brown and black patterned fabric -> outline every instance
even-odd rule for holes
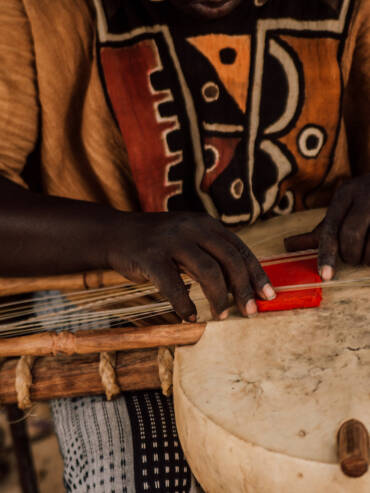
[[[108,101],[124,139],[128,154],[129,163],[143,210],[150,211],[183,210],[205,210],[220,217],[227,224],[255,221],[260,215],[283,214],[309,207],[311,195],[318,189],[332,169],[342,118],[343,86],[341,64],[353,3],[349,0],[341,0],[335,9],[322,0],[303,2],[272,0],[259,7],[249,1],[242,2],[229,16],[210,22],[197,22],[189,16],[184,16],[168,1],[139,0],[135,2],[120,2],[116,0],[96,0],[99,16],[99,36],[98,53]]]

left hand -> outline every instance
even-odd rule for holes
[[[296,251],[319,247],[318,266],[320,275],[325,282],[334,278],[336,261],[338,253],[344,262],[354,265],[365,264],[370,266],[370,173],[353,179],[339,188],[334,195],[327,212],[325,219],[310,233],[290,237],[285,239],[285,244],[287,251]]]

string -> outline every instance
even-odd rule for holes
[[[148,317],[152,317],[159,314],[169,313],[173,311],[171,304],[167,301],[163,301],[137,306],[117,309],[103,310],[96,312],[88,313],[62,314],[64,315],[55,314],[51,317],[43,319],[38,319],[39,323],[47,324],[49,329],[61,327],[65,328],[66,323],[84,323],[101,322],[113,319],[118,318],[117,322],[124,320],[125,322],[139,320]],[[276,287],[276,292],[296,291],[317,288],[333,288],[344,287],[350,285],[358,285],[362,286],[366,285],[370,285],[370,277],[360,279],[331,281],[320,283],[310,283]],[[33,333],[38,327],[32,322],[26,322],[11,324],[1,328],[1,334],[9,336],[21,332],[25,334]],[[203,301],[205,297],[198,297],[193,301]]]
[[[25,315],[31,312],[33,313],[34,303],[40,300],[46,309],[50,309],[50,303],[54,300],[59,300],[61,296],[59,292],[57,294],[36,296],[23,300],[19,300],[0,304],[0,320],[2,320],[2,315],[10,313],[17,313],[17,315]],[[99,294],[98,298],[111,290],[114,295],[114,291],[120,294],[132,292],[133,293],[138,292],[142,289],[153,287],[152,282],[147,282],[139,285],[127,283],[114,286],[90,289],[88,291],[84,290],[74,291],[67,294],[68,300],[81,303],[83,299],[89,300],[95,293]],[[262,265],[273,265],[273,262],[282,263],[296,261],[303,259],[314,258],[318,250],[309,250],[302,252],[295,252],[287,254],[283,254],[261,258],[260,261]],[[193,283],[193,280],[187,276],[182,276],[185,283]],[[61,303],[58,305],[53,305],[54,310],[65,305]],[[18,307],[22,306],[22,312]],[[4,310],[9,307],[13,307],[6,310]],[[39,311],[41,307],[39,304]]]
[[[309,283],[293,285],[284,286],[276,287],[274,288],[276,292],[281,292],[296,291],[308,289],[321,288],[336,288],[345,287],[349,285],[355,286],[358,285],[361,287],[365,286],[369,284],[370,286],[370,277],[363,277],[365,278],[342,280],[336,280],[314,283]]]
[[[34,415],[33,413],[37,407],[37,406],[38,405],[33,403],[30,409],[20,418],[16,420],[12,421],[8,421],[8,424],[13,425],[13,424],[17,424],[21,422],[26,421],[28,418],[37,416],[36,412]]]
[[[150,295],[155,293],[157,290],[154,286],[147,289],[139,287],[135,290],[125,290],[119,291],[116,295],[112,294],[106,295],[100,295],[96,297],[90,297],[84,300],[81,300],[73,298],[73,301],[79,303],[78,307],[71,305],[63,310],[70,312],[88,308],[94,308],[102,304],[110,304],[125,301],[129,301],[144,296]],[[28,314],[30,310],[19,310],[15,312],[17,317]],[[14,318],[14,315],[9,315],[9,311],[4,313],[7,315],[0,315],[0,320],[4,320],[8,318]],[[45,311],[46,312],[50,311],[51,306],[47,303],[44,303],[45,309],[38,308],[39,312]],[[53,310],[54,309],[65,306],[65,302],[60,302],[59,305],[52,305]],[[33,303],[31,313],[33,313],[34,304]],[[10,313],[15,313],[12,310]],[[71,302],[69,295],[68,298]]]
[[[37,296],[30,300],[12,302],[0,305],[0,321],[9,321],[0,325],[0,337],[7,337],[17,335],[26,335],[37,332],[58,329],[66,329],[68,325],[101,324],[108,321],[110,326],[144,319],[173,312],[171,304],[158,294],[158,290],[150,281],[139,285],[129,283],[103,288],[98,288],[87,291],[78,291],[68,294],[66,298],[59,293],[47,297]],[[350,285],[358,285],[362,286],[370,284],[370,278],[349,280],[338,280],[321,283],[312,283],[275,287],[276,292],[322,288],[342,287]],[[317,251],[306,251],[285,255],[281,255],[260,259],[264,265],[273,265],[277,263],[293,262],[302,259],[316,258]],[[141,298],[156,295],[158,299],[154,302],[133,306],[114,308],[112,306],[137,300]],[[183,280],[189,287],[198,283],[186,275],[182,275]],[[204,296],[193,301],[201,301],[206,300]],[[37,314],[35,315],[35,301],[39,303],[37,307]],[[19,320],[27,315],[33,315],[28,318]],[[55,302],[51,306],[50,302]],[[96,309],[100,310],[87,311]]]

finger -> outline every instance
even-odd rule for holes
[[[168,299],[177,314],[184,320],[191,322],[195,322],[197,317],[196,307],[189,297],[187,290],[179,274],[178,270],[173,262],[165,260],[165,261],[156,263],[155,265],[148,268],[148,277],[158,288],[161,294]]]
[[[225,228],[220,223],[220,228],[218,228],[218,233],[236,248],[242,257],[247,269],[249,276],[249,280],[254,289],[260,297],[267,300],[271,300],[275,298],[276,294],[267,275],[258,260],[252,252],[239,237]]]
[[[358,207],[352,207],[347,214],[343,221],[339,235],[340,241],[340,253],[343,260],[347,263],[354,265],[358,265],[361,263],[363,255],[365,251],[368,229],[369,225],[363,210]]]
[[[336,192],[333,198],[328,210],[322,226],[319,243],[318,268],[321,276],[324,281],[332,279],[334,275],[336,262],[339,246],[339,233],[342,222],[351,204],[351,191],[349,185],[344,185]]]
[[[235,302],[240,312],[245,316],[254,316],[257,312],[257,307],[254,300],[255,296],[254,290],[250,282],[250,277],[243,257],[238,250],[229,242],[224,239],[219,235],[213,235],[205,240],[201,239],[201,247],[205,249],[214,257],[215,257],[222,267],[228,282],[230,289],[233,294]]]
[[[228,316],[228,291],[224,275],[220,266],[216,260],[196,245],[192,245],[185,249],[174,258],[175,261],[180,263],[191,276],[200,283],[203,291],[210,304],[211,311],[214,318],[223,320]]]

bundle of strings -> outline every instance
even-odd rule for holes
[[[58,292],[37,293],[31,296],[0,304],[0,337],[8,337],[21,336],[45,331],[76,330],[140,324],[140,321],[173,313],[172,305],[158,293],[158,289],[150,282],[139,284],[127,282],[119,285],[88,290],[76,291],[67,294]],[[259,311],[282,310],[318,306],[321,300],[321,280],[317,273],[317,251],[308,251],[260,259],[262,265],[268,274],[278,293],[277,299],[272,302],[257,301]],[[370,285],[370,278],[352,280],[326,282],[324,287],[338,287],[350,284]],[[183,274],[182,279],[189,288],[197,282],[189,277]],[[195,303],[203,300],[204,296],[200,294],[192,298]]]

